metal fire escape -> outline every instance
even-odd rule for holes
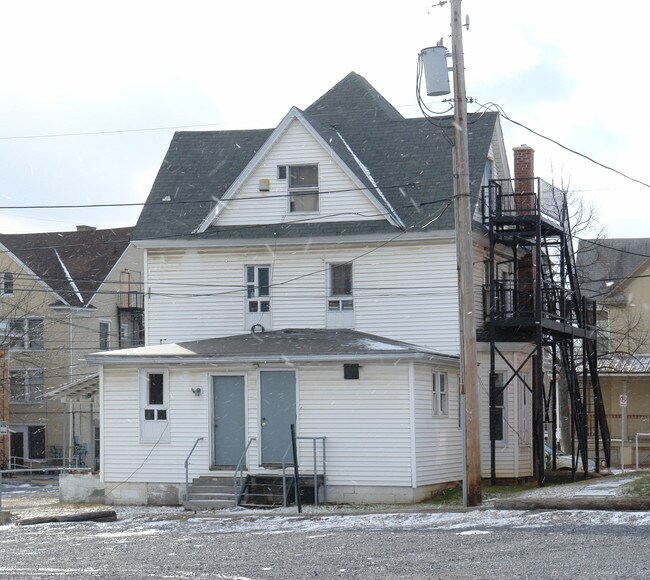
[[[125,270],[120,273],[120,282],[117,305],[118,335],[118,348],[126,348],[144,346],[144,294],[142,290],[141,276],[139,272]]]
[[[579,458],[586,476],[588,472],[589,438],[588,405],[593,405],[594,419],[592,448],[595,454],[595,470],[599,470],[601,449],[607,466],[610,466],[610,438],[597,370],[596,327],[596,304],[581,296],[576,270],[566,197],[564,192],[536,178],[518,178],[511,180],[491,180],[482,192],[482,215],[489,232],[489,253],[484,290],[485,323],[479,339],[490,342],[490,379],[489,384],[491,459],[491,481],[496,481],[495,443],[498,431],[497,402],[503,398],[504,390],[517,383],[532,394],[533,426],[533,463],[538,485],[543,485],[545,477],[545,440],[552,446],[553,468],[555,463],[557,416],[557,388],[560,377],[566,382],[570,401],[571,439],[574,478]],[[515,368],[502,352],[499,345],[513,342],[526,343],[532,346],[524,361]],[[513,373],[505,384],[499,384],[496,369],[498,359],[504,361]],[[532,380],[522,371],[532,363]]]

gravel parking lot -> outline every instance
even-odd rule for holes
[[[512,511],[488,509],[461,511],[421,511],[351,512],[337,507],[323,508],[298,516],[294,511],[201,513],[185,512],[181,508],[117,507],[118,521],[105,523],[77,522],[24,526],[12,524],[0,528],[0,578],[47,578],[64,576],[74,578],[218,578],[227,579],[314,578],[650,578],[650,514],[643,512],[569,511]],[[47,486],[6,489],[5,507],[13,505],[19,515],[75,508],[57,505],[56,490]]]

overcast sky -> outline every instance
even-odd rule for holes
[[[433,1],[330,0],[320,3],[290,0],[231,2],[188,0],[180,2],[130,0],[37,2],[26,0],[4,5],[0,36],[0,51],[4,55],[0,91],[0,206],[136,203],[144,201],[176,128],[205,124],[203,130],[275,127],[293,105],[304,109],[352,70],[362,75],[407,117],[420,116],[414,92],[418,51],[443,39],[450,48],[450,6],[432,7]],[[650,128],[645,111],[648,12],[647,3],[635,3],[634,9],[599,0],[538,0],[463,0],[463,12],[470,17],[470,29],[464,33],[467,94],[481,103],[498,103],[511,118],[563,144],[645,183],[650,183],[647,137]],[[536,175],[581,193],[587,202],[595,203],[609,237],[650,237],[650,189],[604,169],[503,120],[507,149],[525,143],[536,149]],[[1,209],[0,230],[6,233],[69,230],[80,224],[108,227],[135,224],[140,209]],[[436,111],[447,109],[441,98],[427,100]],[[91,135],[39,137],[83,133]]]

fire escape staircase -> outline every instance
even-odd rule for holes
[[[610,467],[610,436],[598,378],[595,303],[582,298],[575,262],[565,193],[536,178],[492,181],[482,190],[481,205],[483,221],[489,232],[490,255],[487,262],[484,295],[485,323],[479,338],[490,343],[490,398],[491,480],[495,482],[495,436],[496,403],[516,376],[521,384],[533,393],[533,440],[535,467],[539,485],[543,485],[546,459],[544,445],[547,439],[555,450],[557,384],[559,379],[556,362],[559,361],[569,394],[572,431],[584,472],[588,472],[589,429],[588,406],[592,403],[594,411],[594,447],[597,471],[602,449],[606,465]],[[523,342],[533,345],[530,354],[518,368],[514,368],[498,349],[501,342]],[[499,358],[512,368],[513,375],[505,385],[497,385],[496,362]],[[532,382],[521,370],[532,359]],[[551,370],[547,363],[551,353]],[[578,467],[575,460],[573,475]]]

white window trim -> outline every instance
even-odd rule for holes
[[[449,378],[448,373],[435,371],[432,374],[432,413],[434,417],[449,417]]]
[[[170,420],[169,373],[168,369],[152,368],[148,368],[139,370],[139,393],[140,391],[139,409],[140,443],[169,443],[170,439]],[[148,378],[150,374],[163,374],[163,405],[148,405]],[[160,410],[166,410],[166,419],[162,420],[156,418],[152,420],[145,420],[145,410],[154,410],[155,414]],[[157,430],[151,427],[152,434],[148,435],[145,432],[149,427],[154,425],[158,426]]]

